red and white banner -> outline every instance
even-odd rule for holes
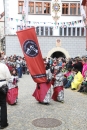
[[[26,60],[27,66],[31,75],[33,79],[36,83],[40,83],[47,82],[46,73],[45,67],[42,56],[39,45],[36,34],[35,29],[36,28],[30,28],[28,29],[27,29],[20,31],[17,32],[17,35],[19,39],[24,55]]]

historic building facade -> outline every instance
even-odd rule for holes
[[[84,23],[80,14],[80,0],[72,0],[74,1],[68,0],[46,0],[40,1],[42,0],[37,0],[33,1],[31,0],[28,4],[28,14],[27,27],[30,27],[34,26],[36,30],[37,35],[41,50],[43,57],[49,56],[55,57],[62,56],[69,57],[73,57],[78,55],[83,56],[81,55],[86,55],[85,44],[86,44],[85,41],[86,32],[84,27]],[[6,0],[5,3],[5,37],[6,51],[6,55],[16,54],[19,55],[23,55],[22,52],[16,33],[16,31],[21,30],[25,28],[23,25],[23,2],[25,1],[21,0],[16,0],[14,1],[10,0]],[[57,44],[56,44],[58,39],[61,41],[61,45]]]
[[[2,42],[1,42],[4,36],[5,29],[4,26],[4,12],[3,11],[0,15],[0,48],[1,51],[2,49],[4,50],[4,40],[3,40],[3,45],[2,44],[1,46],[2,43]],[[1,49],[2,45],[3,47],[3,48],[2,47]]]

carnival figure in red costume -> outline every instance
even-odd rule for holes
[[[54,69],[53,80],[53,84],[52,82],[53,86],[53,92],[52,99],[55,101],[64,102],[64,95],[63,82],[64,77],[62,71],[61,72],[62,68],[62,67],[55,66]]]
[[[46,73],[47,78],[47,82],[42,83],[38,83],[36,87],[36,89],[33,94],[33,96],[37,99],[35,100],[39,101],[39,103],[48,104],[50,103],[51,97],[51,84],[52,74],[49,67],[47,67],[47,63],[45,63]]]

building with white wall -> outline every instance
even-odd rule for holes
[[[84,27],[84,23],[80,14],[80,0],[64,0],[58,1],[52,0],[42,0],[44,1],[38,0],[31,1],[33,0],[31,0],[28,5],[28,15],[27,26],[30,27],[34,26],[36,29],[36,31],[41,49],[41,50],[43,57],[50,56],[57,57],[64,54],[67,57],[73,57],[78,55],[83,56],[81,55],[86,55],[85,44],[85,38],[86,32]],[[17,30],[20,30],[24,28],[22,20],[23,2],[23,0],[6,0],[5,3],[5,37],[6,51],[6,55],[11,55],[16,53],[18,55],[23,55],[22,52],[16,33]],[[55,20],[53,19],[53,15],[56,9],[57,11],[59,7],[60,5],[60,13],[58,10],[57,12],[59,17],[60,17],[57,21]],[[56,46],[56,40],[59,39],[61,40],[61,46]],[[59,3],[57,4],[54,3]],[[55,22],[56,21],[56,25]]]
[[[5,30],[4,25],[4,12],[0,13],[0,51],[2,49],[1,46],[1,40],[3,39]]]

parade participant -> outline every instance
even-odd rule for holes
[[[44,64],[42,57],[41,51],[39,45],[39,43],[37,37],[36,32],[34,27],[20,31],[17,31],[17,35],[19,39],[21,47],[22,47],[23,52],[27,65],[28,68],[33,80],[37,83],[37,86],[33,95],[36,99],[37,100],[41,102],[43,102],[44,99],[51,85],[51,84],[48,83],[47,85],[47,81],[46,72]]]
[[[55,66],[54,71],[53,80],[53,84],[52,82],[53,86],[53,92],[52,99],[55,101],[64,102],[64,95],[63,82],[63,78],[64,78],[63,74],[61,70],[62,70],[62,67]]]
[[[47,67],[47,62],[45,62],[46,73],[47,77],[47,82],[45,83],[38,83],[35,91],[33,95],[35,97],[38,102],[39,100],[39,103],[48,104],[50,103],[51,97],[51,84],[52,74],[50,70],[51,69]]]
[[[3,63],[2,64],[0,60],[0,102],[1,112],[0,116],[1,115],[0,129],[2,129],[8,126],[7,117],[7,110],[6,99],[8,86],[7,85],[8,80],[11,78],[11,75],[9,70],[7,66]],[[1,52],[0,54],[0,58],[1,60]]]
[[[16,69],[13,69],[11,72],[11,77],[9,81],[8,82],[8,87],[9,89],[7,93],[7,100],[8,104],[12,105],[17,103],[18,97],[18,78]]]

